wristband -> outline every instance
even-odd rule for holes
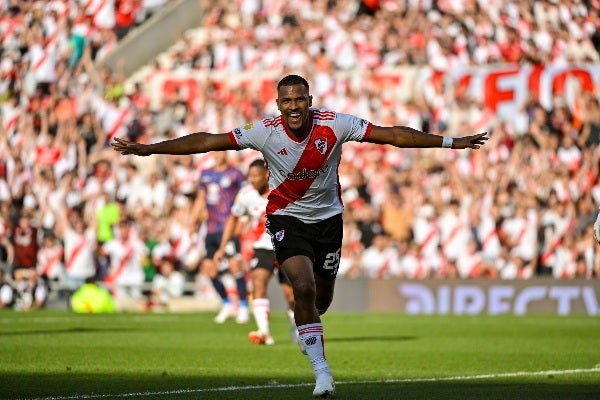
[[[452,148],[453,142],[453,138],[444,136],[442,142],[442,148]]]

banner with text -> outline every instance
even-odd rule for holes
[[[491,315],[510,314],[520,315],[534,313],[548,313],[562,315],[579,314],[600,315],[600,280],[570,280],[536,279],[522,281],[458,280],[454,281],[436,280],[413,281],[397,280],[372,280],[369,285],[369,301],[368,310],[382,312],[400,312],[408,314],[472,315],[487,314]]]

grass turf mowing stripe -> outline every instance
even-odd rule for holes
[[[433,382],[479,380],[524,377],[530,377],[550,375],[563,375],[593,373],[600,373],[600,366],[587,369],[553,370],[541,371],[528,371],[482,374],[470,376],[456,376],[433,378],[415,378],[376,380],[353,381],[346,381],[336,382],[336,385],[367,384],[404,383]],[[234,386],[228,387],[193,389],[185,389],[156,392],[137,392],[117,394],[97,394],[69,396],[60,396],[25,399],[21,400],[78,400],[91,399],[114,398],[123,398],[153,396],[164,396],[186,394],[219,392],[253,390],[260,390],[272,388],[294,388],[311,386],[315,383],[291,384],[280,384],[275,382],[268,385]]]

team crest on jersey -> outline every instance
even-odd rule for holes
[[[245,129],[243,130],[248,130],[252,129],[254,125],[252,124],[254,123],[250,123],[246,124],[243,128]]]
[[[325,155],[327,151],[328,147],[327,141],[326,137],[325,139],[318,138],[320,139],[316,139],[315,142],[314,142],[317,149],[322,155]]]
[[[284,237],[285,233],[285,230],[281,230],[275,233],[275,239],[278,241],[282,241]]]

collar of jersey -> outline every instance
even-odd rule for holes
[[[291,140],[297,143],[301,143],[307,139],[311,134],[313,129],[313,119],[314,111],[313,109],[309,109],[309,122],[308,124],[310,128],[305,136],[301,138],[297,138],[296,136],[289,131],[287,124],[284,118],[282,118],[282,124],[287,135]]]

